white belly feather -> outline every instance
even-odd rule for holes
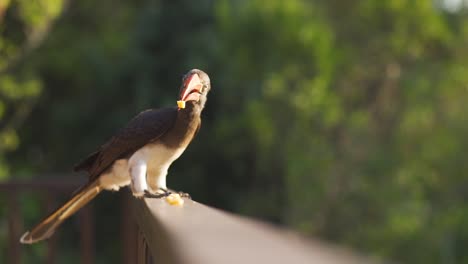
[[[129,159],[122,159],[115,161],[110,170],[99,177],[100,186],[108,190],[117,190],[121,187],[129,185],[131,182],[134,195],[139,196],[143,195],[145,190],[156,191],[160,188],[167,188],[166,183],[166,177],[168,169],[172,162],[178,158],[183,153],[184,148],[175,149],[169,148],[161,144],[148,144],[134,153]]]

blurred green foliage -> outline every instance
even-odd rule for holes
[[[30,6],[28,1],[0,1],[0,155],[0,176],[31,177],[40,172],[68,172],[73,164],[102,143],[130,118],[145,108],[175,105],[181,75],[191,68],[201,68],[210,74],[213,87],[203,119],[201,132],[182,158],[172,166],[168,180],[171,187],[189,192],[197,200],[222,208],[289,226],[305,234],[352,247],[364,252],[405,263],[466,263],[468,240],[467,172],[468,126],[468,18],[465,9],[447,12],[441,6],[441,1],[336,1],[277,0],[171,1],[79,1],[41,0]],[[112,252],[121,245],[107,242],[115,238],[98,230],[99,261],[119,260]],[[27,224],[43,214],[30,199],[25,199]],[[99,199],[96,206],[114,209],[112,194]],[[62,258],[75,255],[73,242],[63,243]],[[98,214],[98,224],[101,228],[114,214]],[[45,251],[35,248],[29,259],[41,257]],[[1,223],[0,235],[7,226]]]

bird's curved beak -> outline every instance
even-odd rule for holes
[[[203,86],[203,85],[198,74],[194,73],[186,79],[182,90],[180,95],[180,99],[177,103],[178,107],[181,108],[185,108],[185,102],[190,101],[198,101],[200,100],[201,90]]]

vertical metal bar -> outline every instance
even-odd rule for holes
[[[8,210],[7,212],[9,232],[8,249],[8,256],[9,256],[8,260],[10,264],[19,264],[21,261],[21,256],[19,239],[20,233],[22,226],[20,211],[17,194],[17,189],[12,189],[8,191]]]
[[[148,247],[148,245],[145,239],[144,243],[145,241],[144,245],[146,253],[146,264],[154,264],[154,262],[150,251]]]
[[[137,250],[137,256],[136,260],[137,260],[136,264],[153,264],[153,258],[146,242],[146,240],[141,230],[138,230]]]
[[[136,224],[132,218],[131,207],[131,203],[130,199],[132,199],[128,192],[124,192],[121,198],[122,205],[121,216],[122,221],[121,222],[121,243],[123,254],[123,264],[134,264],[135,260],[137,257],[137,245],[138,241]]]
[[[147,247],[145,239],[142,232],[139,230],[138,229],[137,252],[137,264],[148,264],[148,247]]]
[[[92,264],[94,259],[94,225],[92,213],[92,208],[90,204],[88,204],[81,210],[80,215],[81,248],[81,252],[82,264]]]

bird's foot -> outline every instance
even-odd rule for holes
[[[144,193],[143,197],[148,198],[164,198],[169,196],[174,193],[178,194],[181,198],[186,198],[191,200],[192,199],[190,195],[190,194],[183,192],[178,192],[167,190],[169,189],[160,188],[157,193],[154,193],[147,190],[144,191]]]
[[[163,189],[159,189],[163,192],[157,193],[153,193],[147,190],[144,191],[144,193],[143,197],[148,198],[156,198],[158,199],[166,197],[170,195],[171,193],[170,191]]]
[[[192,199],[190,195],[190,194],[183,192],[179,192],[177,193],[181,196],[179,197],[190,199],[191,200]]]

